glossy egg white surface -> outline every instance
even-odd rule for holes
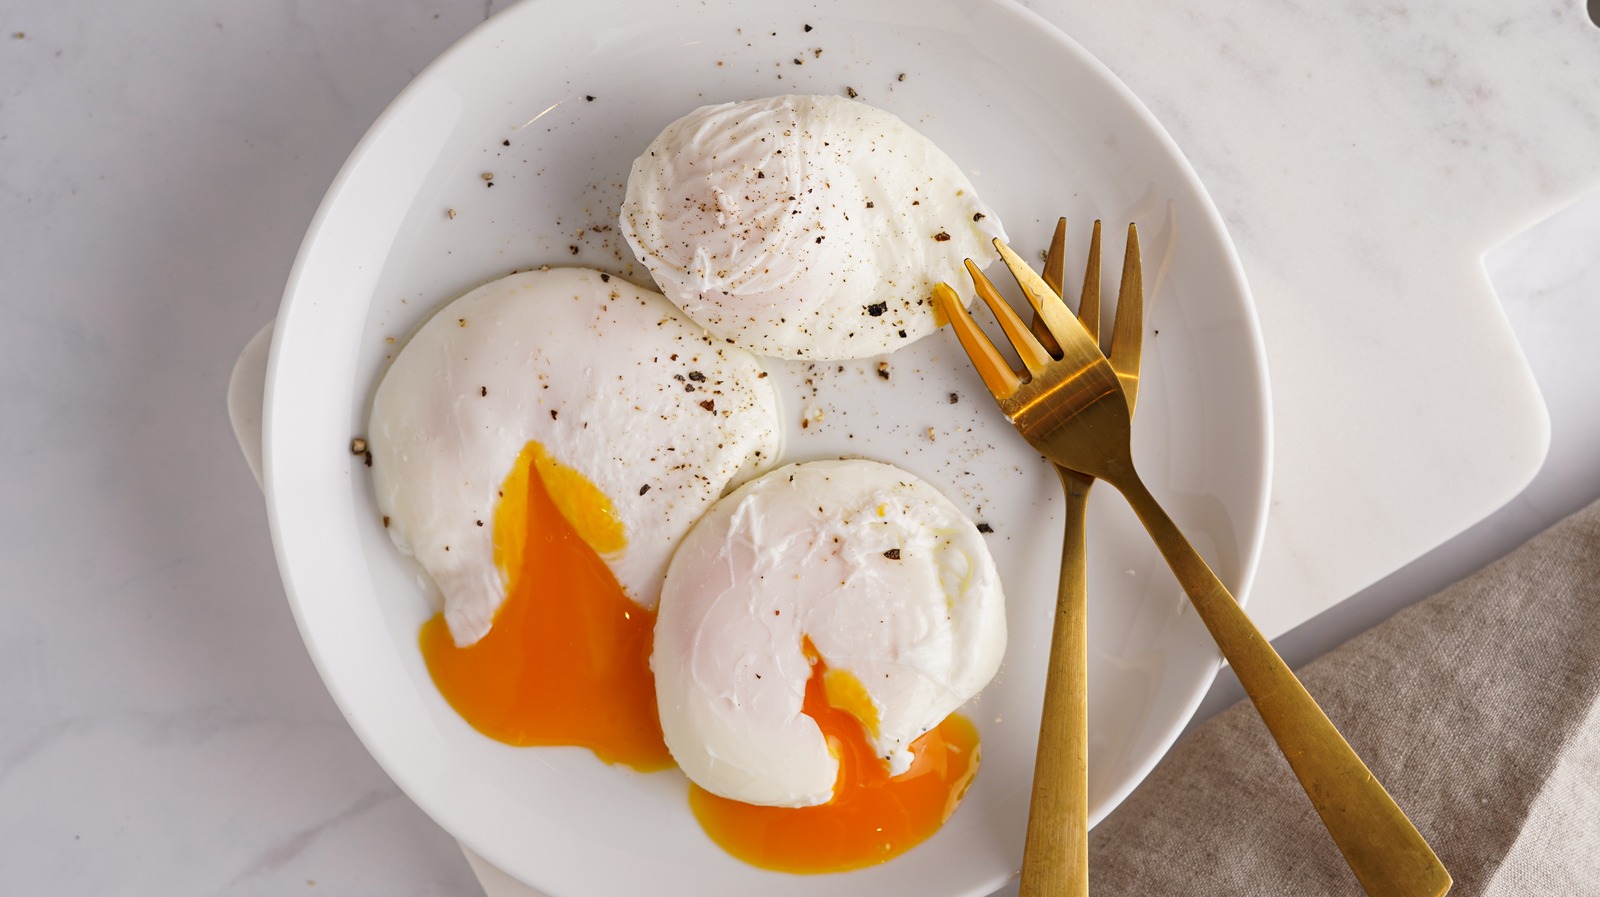
[[[1006,235],[994,210],[980,200],[970,180],[946,153],[895,115],[858,100],[830,95],[784,95],[702,107],[669,124],[634,161],[620,218],[623,234],[667,297],[714,334],[763,355],[822,361],[860,358],[894,351],[936,330],[930,294],[934,283],[962,279],[964,258],[986,265],[998,258],[990,240]]]
[[[813,670],[801,647],[808,638],[830,673],[846,671],[860,683],[871,706],[867,737],[896,776],[911,767],[910,744],[978,693],[998,669],[1006,642],[1004,594],[992,557],[974,523],[931,485],[891,465],[866,460],[813,461],[779,468],[739,488],[710,509],[675,554],[662,595],[652,662],[664,735],[674,758],[692,781],[714,794],[751,804],[792,807],[825,804],[832,796],[839,765],[816,722],[802,712],[803,690]]]

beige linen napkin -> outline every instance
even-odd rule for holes
[[[1600,525],[1600,502],[1559,523],[1503,559],[1347,643],[1299,671],[1307,687],[1430,842],[1456,881],[1452,895],[1600,895]],[[1096,895],[1358,895],[1362,893],[1254,710],[1246,701],[1221,714],[1173,749],[1141,787],[1091,834],[1090,878]]]

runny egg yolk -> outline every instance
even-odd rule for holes
[[[599,553],[621,550],[626,541],[606,497],[578,473],[551,458],[537,442],[529,442],[506,479],[494,517],[495,560],[509,576],[507,596],[486,636],[469,646],[456,647],[441,612],[424,624],[419,638],[430,675],[445,698],[463,718],[486,736],[514,745],[573,745],[589,748],[602,760],[646,771],[673,766],[661,732],[649,659],[656,615],[629,600]]]
[[[955,809],[975,776],[979,762],[978,734],[970,722],[954,714],[912,743],[913,763],[904,774],[890,778],[886,762],[875,754],[865,730],[877,721],[863,687],[849,672],[828,670],[807,639],[805,647],[812,666],[803,701],[803,712],[817,722],[840,766],[830,802],[804,809],[757,806],[723,798],[691,784],[691,808],[712,840],[739,859],[762,868],[795,873],[839,872],[874,865],[902,854],[937,831]]]

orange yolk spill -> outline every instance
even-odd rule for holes
[[[551,459],[537,443],[529,443],[507,478],[495,516],[495,557],[509,577],[508,595],[487,635],[472,645],[457,648],[441,613],[423,625],[420,645],[431,676],[444,697],[463,718],[486,736],[513,745],[574,745],[588,748],[604,761],[649,771],[673,766],[661,733],[650,661],[655,615],[630,601],[592,543],[610,552],[622,547],[621,530],[602,494],[578,474]]]
[[[929,301],[932,303],[936,329],[941,329],[950,323],[949,315],[946,309],[944,300],[938,292],[935,292]]]
[[[626,540],[605,496],[578,473],[551,458],[538,443],[529,442],[506,479],[494,517],[495,560],[510,584],[490,632],[472,646],[456,647],[441,612],[423,625],[419,641],[429,672],[444,697],[465,720],[487,736],[512,745],[574,745],[588,748],[603,760],[647,771],[673,767],[661,733],[649,660],[656,614],[629,601],[599,553],[621,550]],[[830,802],[807,808],[762,807],[721,798],[690,784],[690,806],[709,836],[732,855],[761,868],[798,873],[838,872],[879,864],[903,853],[936,832],[956,808],[977,772],[979,735],[969,722],[955,714],[911,744],[913,763],[908,771],[892,778],[867,739],[878,727],[876,711],[862,684],[846,670],[829,670],[808,639],[804,646],[812,667],[801,709],[817,723],[840,767]]]
[[[813,664],[803,700],[803,712],[817,722],[840,766],[830,802],[806,808],[759,807],[720,797],[691,784],[690,799],[692,810],[712,840],[739,859],[761,868],[796,873],[840,872],[882,863],[910,849],[937,831],[956,808],[976,774],[979,758],[977,730],[966,720],[954,714],[912,743],[913,763],[905,773],[891,778],[887,766],[868,742],[862,720],[838,704],[854,705],[866,696],[858,681],[843,671],[828,671],[807,639],[806,651]]]

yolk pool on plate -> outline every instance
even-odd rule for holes
[[[881,863],[902,853],[929,837],[945,822],[961,800],[976,773],[979,761],[978,735],[971,723],[954,714],[912,743],[913,765],[904,773],[891,779],[886,765],[866,739],[865,728],[876,720],[861,684],[846,671],[829,671],[807,640],[806,649],[813,666],[803,700],[803,712],[817,722],[840,766],[830,802],[804,809],[757,806],[722,798],[691,784],[691,808],[710,837],[733,856],[759,867],[785,872],[816,873],[844,871]]]
[[[509,577],[507,596],[488,634],[468,647],[456,647],[441,612],[424,624],[419,639],[428,670],[443,696],[463,718],[486,736],[514,745],[574,745],[589,748],[603,760],[649,771],[673,766],[661,733],[649,660],[655,615],[630,601],[599,554],[623,547],[623,532],[605,496],[578,473],[551,458],[538,443],[529,442],[506,479],[493,521],[496,562]]]

